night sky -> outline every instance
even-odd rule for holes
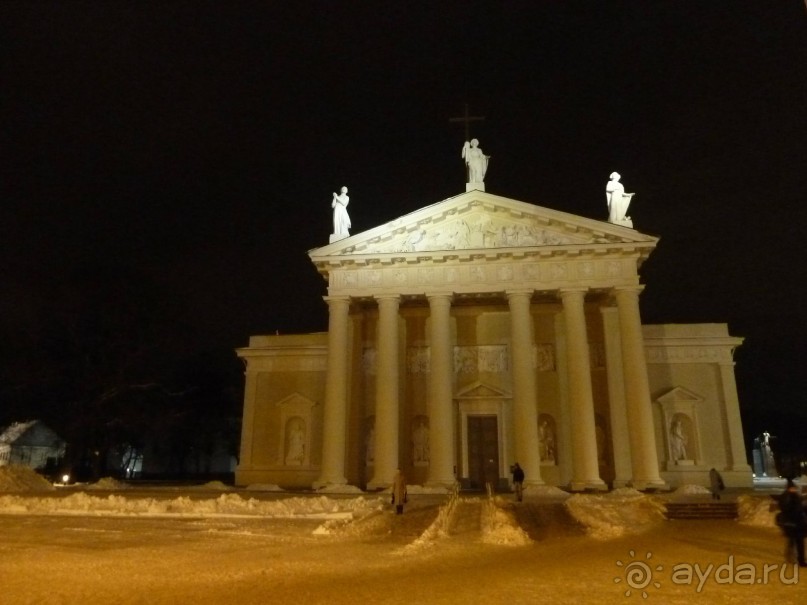
[[[329,242],[331,192],[348,185],[354,234],[464,191],[463,126],[449,122],[467,105],[486,120],[471,124],[471,133],[492,158],[485,184],[488,192],[595,219],[606,220],[604,187],[612,170],[620,171],[627,191],[636,191],[631,211],[636,229],[662,239],[642,270],[644,322],[728,322],[732,334],[747,338],[736,354],[738,384],[747,435],[769,430],[789,449],[806,440],[807,280],[803,236],[807,218],[807,22],[803,0],[668,0],[488,2],[136,2],[0,1],[0,154],[0,235],[3,347],[13,353],[21,326],[39,324],[68,304],[83,304],[114,281],[116,295],[133,302],[148,288],[155,313],[167,312],[192,347],[230,351],[246,344],[251,334],[326,330],[325,285],[305,253]]]

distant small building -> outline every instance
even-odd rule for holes
[[[55,432],[38,420],[14,423],[3,430],[0,434],[0,466],[15,464],[26,466],[35,469],[43,469],[50,463],[54,463],[65,456],[66,442],[58,436]]]

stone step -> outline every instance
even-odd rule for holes
[[[668,502],[666,505],[666,517],[668,520],[675,519],[735,519],[738,517],[737,502]]]

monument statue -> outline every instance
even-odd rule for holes
[[[683,426],[680,419],[674,419],[671,425],[670,430],[671,453],[674,461],[687,460],[686,444],[687,446],[687,438],[684,432]]]
[[[340,194],[334,192],[332,204],[333,212],[333,232],[329,239],[329,244],[340,240],[349,236],[349,229],[352,225],[347,211],[347,207],[349,202],[348,190],[346,186],[342,186]]]
[[[291,428],[289,436],[288,446],[285,461],[285,465],[303,465],[305,457],[305,434],[298,420]]]
[[[621,174],[614,172],[609,176],[610,180],[606,186],[606,194],[609,213],[608,221],[615,224],[632,227],[632,221],[627,215],[628,208],[634,193],[625,193],[624,187],[620,182]]]
[[[416,465],[420,463],[424,464],[428,463],[430,458],[429,453],[429,433],[428,428],[422,420],[419,425],[413,430],[413,458]]]
[[[468,183],[483,183],[486,172],[490,155],[486,156],[478,146],[480,142],[475,138],[468,142],[466,141],[462,150],[462,157],[466,164],[468,172]]]

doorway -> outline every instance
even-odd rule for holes
[[[473,489],[485,489],[486,483],[490,483],[494,489],[499,485],[499,460],[498,423],[496,415],[469,415],[467,419],[469,487]]]

